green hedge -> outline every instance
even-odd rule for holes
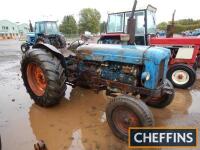
[[[184,31],[198,29],[196,28],[200,28],[200,20],[186,19],[183,19],[175,21],[175,33],[180,33]],[[157,25],[157,28],[161,30],[166,30],[167,26],[167,24],[169,24],[172,22],[161,22],[161,23]]]

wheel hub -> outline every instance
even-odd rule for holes
[[[47,84],[44,73],[40,66],[36,64],[30,63],[32,64],[28,64],[27,69],[27,78],[29,85],[31,89],[35,95],[40,96],[44,95],[46,88]]]
[[[174,83],[181,85],[186,84],[189,80],[189,75],[186,71],[182,70],[176,70],[172,75],[172,79]]]
[[[116,128],[122,132],[122,133],[127,134],[128,134],[128,128],[131,127],[135,127],[140,126],[140,122],[138,117],[132,110],[128,108],[123,106],[118,106],[120,107],[115,108],[114,112],[113,110],[112,118]]]
[[[179,74],[178,76],[178,80],[179,78],[180,80],[183,79],[184,75],[183,77],[183,74]]]

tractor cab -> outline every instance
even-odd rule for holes
[[[54,46],[59,49],[65,48],[66,46],[66,42],[64,37],[65,36],[60,33],[58,28],[57,23],[56,21],[43,21],[39,22],[36,22],[35,25],[35,31],[36,39],[36,43],[38,42],[42,42],[50,44]]]
[[[100,39],[99,39],[98,43],[107,44],[127,44],[127,41],[124,41],[125,38],[123,37],[127,36],[127,23],[130,16],[132,12],[131,11],[128,11],[124,12],[114,13],[108,14],[108,15],[106,34],[101,35]],[[155,18],[156,8],[150,5],[148,5],[146,9],[135,10],[134,15],[135,20],[136,18],[135,35],[135,43],[138,45],[148,45],[147,41],[148,35],[156,35],[156,23]]]
[[[59,34],[59,30],[57,24],[57,22],[55,21],[39,21],[41,22],[36,22],[35,25],[35,31],[36,35],[40,36],[41,35],[48,35],[55,34]]]
[[[27,33],[27,38],[26,42],[21,45],[21,49],[23,53],[24,52],[30,48],[32,46],[33,46],[38,43],[43,42],[41,43],[46,43],[52,45],[58,49],[62,49],[66,47],[66,41],[64,35],[62,35],[59,31],[56,21],[39,21],[35,23],[35,31],[28,34]]]

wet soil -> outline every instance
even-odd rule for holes
[[[45,141],[49,150],[127,150],[127,144],[116,138],[112,133],[106,122],[105,112],[105,108],[108,101],[102,91],[98,95],[92,91],[78,87],[72,90],[72,88],[68,87],[65,97],[58,106],[46,109],[38,106],[33,103],[25,89],[21,78],[20,67],[21,52],[20,51],[20,42],[11,40],[7,41],[0,41],[0,133],[2,140],[3,150],[33,150],[33,145],[36,141],[41,139]],[[173,126],[181,127],[185,126],[190,127],[200,127],[200,108],[199,110],[200,102],[200,72],[198,72],[198,80],[192,88],[188,90],[184,90],[176,89],[176,95],[172,104],[164,109],[155,109],[151,108],[156,120],[156,126]]]

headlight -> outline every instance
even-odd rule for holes
[[[144,80],[148,81],[150,78],[150,73],[148,72],[143,72],[142,75],[142,80]]]

